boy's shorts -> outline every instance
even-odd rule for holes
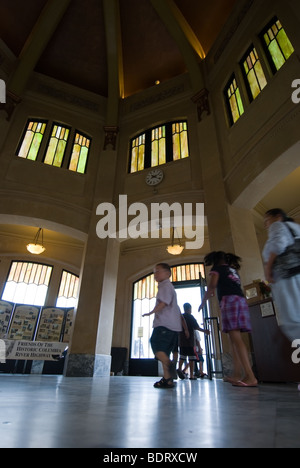
[[[178,338],[178,332],[173,331],[168,329],[164,327],[156,327],[153,331],[150,341],[153,353],[155,354],[158,352],[164,352],[169,357],[171,353],[176,347]]]

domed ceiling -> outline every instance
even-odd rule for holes
[[[162,82],[186,71],[185,61],[180,45],[168,27],[168,18],[170,11],[175,12],[176,19],[189,42],[193,41],[193,48],[200,59],[208,53],[238,0],[116,0],[118,14],[116,18],[117,30],[118,54],[119,72],[122,84],[122,96],[126,97],[154,85],[156,81]],[[35,71],[106,97],[108,93],[108,88],[110,60],[114,60],[115,41],[110,33],[112,25],[111,18],[107,12],[107,5],[112,5],[115,0],[63,0],[67,7],[57,26],[52,30],[46,45],[35,66]],[[0,0],[0,37],[17,58],[22,55],[35,32],[35,29],[44,10],[51,3],[63,4],[54,0]]]

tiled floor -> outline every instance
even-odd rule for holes
[[[136,377],[119,377],[88,379],[66,378],[59,376],[36,376],[0,375],[0,448],[15,448],[161,448],[170,449],[174,448],[251,447],[300,447],[300,394],[294,385],[283,385],[265,384],[255,389],[236,388],[219,380],[207,381],[178,381],[175,389],[162,390],[153,388],[156,378]]]

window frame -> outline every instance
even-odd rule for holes
[[[259,35],[260,40],[262,44],[269,65],[270,65],[273,75],[275,75],[289,59],[293,54],[295,51],[293,44],[292,44],[288,35],[280,19],[276,16],[274,16],[267,24],[263,29]],[[281,25],[281,26],[293,48],[293,51],[291,55],[287,58],[285,56],[284,52],[283,52],[279,42],[278,42],[277,38],[278,32],[275,38],[276,41],[278,46],[279,47],[284,59],[284,62],[280,68],[278,70],[277,68],[272,55],[266,42],[264,37],[268,32],[277,22],[278,21],[279,21]]]
[[[17,157],[22,159],[25,160],[36,162],[38,159],[41,149],[42,145],[45,140],[45,136],[48,128],[49,121],[45,119],[29,118],[27,121],[22,133],[20,140],[15,153]],[[32,123],[36,123],[40,124],[45,125],[45,128],[38,150],[36,154],[36,159],[28,158],[29,152],[30,154],[30,149],[29,150],[26,157],[20,156],[19,154],[23,145],[24,144],[27,132],[28,132],[29,126]],[[31,149],[33,138],[30,145]]]
[[[245,53],[240,61],[240,65],[243,75],[248,95],[250,102],[253,102],[259,95],[267,85],[268,83],[262,64],[262,62],[259,56],[257,49],[253,43],[252,43]],[[248,78],[250,71],[247,73],[245,69],[244,64],[247,60],[250,55],[250,54],[255,51],[256,52],[257,58],[255,65],[252,62],[252,68],[254,72],[256,80],[256,82],[258,86],[260,91],[259,92],[256,96],[254,96],[251,88],[251,85]],[[260,66],[264,76],[266,82],[265,86],[262,87],[255,67],[257,63],[260,63]]]
[[[129,151],[128,174],[135,174],[155,167],[159,167],[172,162],[176,162],[180,160],[187,159],[190,157],[189,131],[188,130],[188,119],[184,119],[182,120],[178,120],[166,122],[152,127],[136,135],[130,139],[129,147]],[[188,156],[184,158],[174,160],[173,125],[177,124],[186,124],[187,141],[188,151]],[[165,127],[165,162],[161,163],[157,165],[152,165],[152,150],[153,140],[152,135],[154,131],[158,130],[163,127]],[[144,150],[144,161],[143,168],[139,169],[138,160],[136,166],[136,170],[132,171],[132,165],[133,143],[137,140],[144,137],[145,135]],[[139,146],[134,147],[139,149]]]
[[[235,73],[232,73],[232,74],[225,87],[223,93],[225,100],[230,126],[231,127],[236,124],[245,112],[244,101],[243,103],[242,95],[237,77]],[[233,84],[234,80],[235,81],[237,85],[237,89],[239,92],[240,97],[243,108],[243,112],[241,113],[238,105],[238,101],[236,100],[237,107],[238,109],[239,115],[238,119],[234,121],[234,118],[232,110],[230,103],[230,99],[228,95],[228,91]],[[236,95],[236,90],[234,93],[235,97]]]
[[[52,275],[53,275],[54,266],[52,265],[40,262],[24,260],[12,260],[10,265],[4,285],[1,295],[1,300],[14,303],[25,305],[31,305],[39,307],[43,307],[44,306],[46,302],[50,284],[51,284]],[[49,267],[51,270],[49,277],[48,285],[47,286],[43,283],[47,288],[47,292],[44,299],[44,304],[37,304],[35,303],[36,297],[36,295],[34,301],[30,302],[31,303],[25,302],[16,301],[12,299],[7,299],[3,297],[6,287],[9,278],[11,274],[13,265],[14,263],[17,264],[16,269],[18,268],[18,264],[27,265],[31,265],[29,264],[45,267],[48,269]],[[14,282],[18,285],[18,284],[22,284],[22,282],[18,280],[18,282]],[[28,286],[30,283],[23,283]],[[39,285],[35,283],[31,283],[34,284],[38,286]],[[22,265],[21,269],[21,271],[23,267]]]
[[[82,174],[82,175],[86,174],[89,158],[92,142],[92,138],[87,134],[75,128],[74,132],[72,144],[68,162],[68,170],[71,172],[78,174]],[[78,168],[80,158],[78,159],[76,172],[75,170],[70,169],[70,166],[72,161],[72,157],[74,149],[76,137],[77,133],[81,137],[85,138],[89,140],[89,146],[85,165],[84,172],[80,172],[77,170]]]
[[[78,284],[80,279],[79,275],[77,275],[74,273],[65,269],[62,269],[60,279],[59,286],[57,291],[56,302],[56,306],[54,307],[71,308],[76,306],[72,305],[62,306],[58,305],[58,301],[60,298],[64,298],[67,300],[71,298],[73,299],[73,297],[75,301],[78,301],[79,283],[78,285],[77,297],[71,296],[70,297],[62,296],[59,295],[62,288],[62,282],[64,273],[75,277],[78,279]]]
[[[50,132],[46,146],[46,147],[43,158],[43,163],[50,167],[63,168],[65,159],[66,157],[66,152],[69,144],[72,128],[69,126],[59,122],[55,121],[52,122],[52,123]],[[55,126],[61,127],[69,131],[68,137],[67,138],[65,146],[61,163],[59,166],[53,164],[53,161],[55,161],[55,157],[57,153],[56,149],[54,155],[54,157],[52,163],[52,164],[46,163],[45,161],[48,151],[50,147],[50,143],[53,136],[52,134]],[[62,139],[59,139],[58,142],[63,141]],[[57,150],[57,146],[59,143],[55,146]]]

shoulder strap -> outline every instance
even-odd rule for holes
[[[283,224],[288,228],[288,229],[292,235],[294,239],[298,237],[291,227],[286,223]]]

